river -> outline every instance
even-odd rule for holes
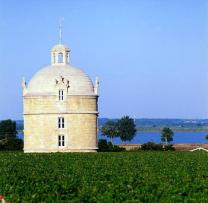
[[[185,143],[192,144],[197,143],[201,144],[208,143],[208,142],[205,138],[205,136],[208,134],[205,132],[176,132],[175,134],[174,132],[173,142],[171,142],[176,144],[181,143]],[[156,143],[160,143],[161,141],[161,134],[158,132],[138,132],[140,133],[136,133],[135,138],[134,136],[133,140],[126,142],[126,144],[132,144],[145,143],[151,141]],[[121,138],[114,138],[113,141],[114,144],[120,144],[122,143],[120,139]],[[106,137],[101,135],[99,135],[99,139],[106,139]],[[107,140],[109,140],[108,138]]]
[[[180,143],[183,143],[192,144],[196,143],[201,144],[208,143],[208,142],[205,138],[205,136],[208,134],[205,132],[176,132],[175,134],[174,132],[173,142],[171,142],[176,144]],[[136,133],[135,138],[134,136],[133,140],[126,142],[126,144],[134,144],[145,143],[151,141],[156,143],[160,143],[161,141],[161,134],[158,132],[138,132],[140,133]],[[121,138],[114,138],[113,141],[114,144],[120,144],[122,143],[120,139]],[[100,135],[99,134],[99,139],[105,139],[110,140],[104,136]],[[23,135],[22,134],[18,134],[17,138],[23,139]]]

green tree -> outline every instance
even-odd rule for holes
[[[118,132],[117,123],[113,121],[107,121],[103,127],[102,126],[101,131],[102,135],[109,137],[112,144],[113,144],[113,138],[118,136]]]
[[[0,140],[3,139],[17,138],[16,137],[17,132],[16,129],[16,122],[9,119],[8,120],[4,120],[0,122]]]
[[[16,138],[17,133],[16,128],[16,122],[9,119],[8,120],[4,120],[0,122],[0,150],[22,150],[23,148],[23,140]]]
[[[161,141],[164,142],[165,142],[166,146],[169,142],[173,141],[174,132],[169,128],[166,127],[162,129],[161,134]]]
[[[122,142],[129,141],[131,141],[134,137],[137,130],[136,131],[136,126],[133,119],[128,116],[125,116],[121,118],[118,122],[118,133]]]

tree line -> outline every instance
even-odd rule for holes
[[[113,138],[118,137],[120,138],[123,143],[127,141],[131,141],[134,137],[137,131],[136,126],[133,119],[128,116],[125,116],[120,119],[115,121],[108,121],[102,126],[101,130],[101,134],[110,138],[110,141],[113,145]],[[173,141],[174,132],[169,128],[166,127],[162,129],[161,134],[161,141],[166,145]]]

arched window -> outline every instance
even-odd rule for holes
[[[58,53],[58,63],[63,63],[63,53]]]

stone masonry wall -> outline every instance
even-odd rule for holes
[[[40,152],[73,151],[95,151],[97,146],[97,96],[68,96],[65,101],[57,101],[56,96],[38,96],[34,97],[30,96],[24,98],[24,148],[25,152]],[[65,135],[65,147],[58,147],[58,135]],[[64,117],[65,123],[65,129],[58,129],[58,117]]]

